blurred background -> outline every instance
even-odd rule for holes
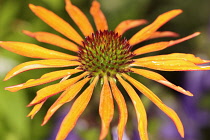
[[[185,138],[183,139],[179,136],[177,131],[171,120],[146,98],[139,93],[145,105],[148,115],[149,126],[148,128],[150,140],[210,140],[210,71],[200,71],[198,72],[159,72],[170,81],[177,85],[181,86],[193,93],[195,97],[187,97],[159,84],[141,77],[138,77],[139,80],[157,94],[162,100],[166,104],[175,110],[180,117],[185,127]],[[210,0],[152,0],[99,0],[101,7],[107,19],[111,31],[122,21],[128,19],[147,19],[150,23],[159,15],[167,11],[174,9],[183,9],[183,13],[159,29],[164,31],[169,30],[179,33],[181,38],[195,32],[200,31],[201,35],[197,37],[159,52],[152,53],[148,55],[165,54],[174,52],[187,53],[192,53],[204,59],[210,59]],[[21,74],[5,82],[2,81],[5,75],[10,69],[19,64],[33,59],[27,58],[10,52],[0,48],[0,140],[53,140],[59,127],[61,120],[65,115],[72,103],[66,105],[59,110],[45,126],[40,125],[47,110],[57,97],[51,97],[47,103],[38,113],[33,120],[26,117],[31,109],[25,106],[35,97],[36,91],[44,86],[39,86],[23,90],[13,93],[4,90],[5,87],[22,83],[33,78],[38,78],[43,74],[53,69],[32,70]],[[47,44],[41,43],[23,34],[21,30],[38,31],[45,31],[58,34],[52,29],[32,13],[28,7],[29,3],[42,6],[53,11],[68,22],[78,30],[78,29],[69,17],[64,8],[64,0],[0,0],[0,41],[14,41],[27,42],[37,44],[47,48],[58,50],[58,48]],[[100,127],[100,121],[98,113],[98,102],[94,97],[84,114],[80,119],[76,127],[67,139],[72,140],[94,140],[98,138]],[[135,121],[136,116],[132,104],[127,96],[125,96],[128,104],[129,114],[129,119],[125,135],[124,140],[139,140]],[[72,3],[79,7],[88,17],[93,24],[93,20],[89,13],[89,9],[91,5],[92,0],[72,0]],[[114,122],[112,124],[112,134],[116,140],[116,128],[118,117],[118,111],[116,107]],[[145,26],[141,26],[125,32],[124,36],[128,38]],[[171,40],[175,38],[165,38],[161,39],[157,39],[145,42],[135,46],[140,47],[145,44],[162,40]]]

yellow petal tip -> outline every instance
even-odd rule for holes
[[[5,81],[9,80],[12,76],[13,75],[9,75],[7,74],[3,80],[4,81]]]
[[[0,41],[0,47],[3,47],[4,49],[4,43],[7,41]]]
[[[172,11],[176,11],[178,13],[182,13],[184,11],[180,9],[176,9]]]
[[[33,105],[30,103],[25,107],[29,107]]]
[[[180,9],[174,9],[176,10],[172,10],[174,15],[174,17],[179,15],[184,11]]]
[[[17,92],[11,89],[13,88],[10,87],[6,87],[3,89],[11,92]]]
[[[35,5],[31,4],[29,4],[29,8],[31,9],[35,9],[37,7]]]
[[[182,13],[184,11],[180,9],[176,9],[169,11],[163,14],[170,14],[175,15],[172,17],[174,17]]]
[[[69,0],[65,0],[66,5],[72,4],[71,3],[71,1]]]
[[[34,99],[25,107],[30,107],[37,104],[41,102],[40,100],[38,103],[36,99]]]
[[[3,81],[7,81],[9,79],[5,77],[3,80]]]
[[[26,117],[30,117],[30,119],[33,119],[35,117],[29,113]]]
[[[184,130],[183,132],[179,132],[181,137],[184,138]]]
[[[41,125],[42,126],[44,126],[47,122],[47,120],[44,120]]]
[[[185,91],[180,93],[183,93],[188,96],[195,96],[189,91],[183,90]]]
[[[197,36],[201,34],[201,32],[195,32],[195,36]]]
[[[190,96],[192,96],[190,97],[194,96],[191,92],[190,94],[187,95]]]
[[[23,33],[28,36],[33,37],[35,37],[35,34],[31,32],[26,30],[22,30],[22,34]]]

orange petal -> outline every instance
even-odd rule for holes
[[[185,41],[195,37],[201,34],[199,33],[201,32],[196,32],[192,34],[177,40],[171,40],[169,46],[173,46],[174,45]]]
[[[204,60],[198,57],[196,57],[192,54],[178,53],[171,53],[173,54],[160,55],[154,56],[144,57],[139,59],[135,59],[135,61],[141,62],[150,61],[157,61],[155,60],[159,61],[160,59],[160,61],[163,60],[183,60],[191,62],[195,64],[202,64],[209,63],[210,61],[210,60]]]
[[[138,55],[145,54],[151,52],[153,52],[165,49],[166,48],[169,46],[169,42],[157,42],[159,43],[155,43],[147,45],[146,45],[137,49],[132,52],[136,55]]]
[[[125,74],[122,74],[123,76],[124,77],[131,83],[142,93],[148,98],[167,115],[172,119],[176,126],[178,131],[182,138],[183,136],[184,138],[184,129],[182,123],[179,118],[175,111],[170,108],[163,103],[155,94],[146,87],[136,80],[129,76]]]
[[[154,32],[167,22],[181,13],[182,13],[182,10],[178,9],[176,10],[172,10],[161,15],[157,17],[157,19],[151,24],[147,26],[135,34],[129,41],[130,45],[134,45],[139,43],[147,39],[154,34]]]
[[[69,112],[64,119],[60,127],[60,129],[57,135],[56,140],[64,140],[70,132],[74,127],[75,126],[77,121],[79,117],[86,107],[89,102],[93,92],[95,86],[98,80],[98,76],[97,76],[87,89],[76,99]]]
[[[112,93],[117,103],[119,110],[119,116],[118,131],[118,140],[122,140],[123,135],[125,128],[125,126],[127,122],[128,115],[126,103],[124,97],[123,97],[121,92],[120,91],[117,87],[113,79],[111,77],[110,79],[110,83],[112,91]]]
[[[117,75],[117,77],[119,81],[127,92],[131,99],[135,108],[138,122],[138,129],[140,136],[141,140],[148,140],[147,125],[147,117],[145,109],[143,104],[139,96],[138,95],[129,83],[128,83],[121,78],[121,76]]]
[[[181,38],[182,39],[173,40],[166,42],[167,41],[163,42],[160,42],[151,44],[141,47],[137,49],[133,52],[135,55],[139,55],[151,52],[153,52],[165,49],[166,48],[177,44],[190,39],[199,35],[201,33],[197,32],[195,33],[194,33],[188,36]]]
[[[44,48],[34,44],[26,43],[22,42],[18,42],[6,41],[7,42],[0,41],[0,46],[12,52],[28,57],[34,58],[49,59],[59,59],[74,60],[79,58],[76,56],[69,55],[67,54],[52,50]]]
[[[156,60],[152,61],[147,61],[139,62],[137,61],[131,64],[134,65],[144,67],[145,67],[157,70],[168,71],[191,71],[206,70],[210,70],[210,66],[198,66],[191,62],[183,60]]]
[[[157,38],[168,37],[177,37],[180,35],[174,32],[168,31],[157,31],[153,33],[148,39],[148,40],[151,39]]]
[[[80,65],[80,63],[76,61],[72,61],[56,59],[51,59],[53,60],[43,60],[29,61],[21,64],[15,67],[7,73],[7,74],[4,79],[5,80],[7,80],[16,75],[22,72],[29,70],[43,68],[49,68],[60,67],[64,67]]]
[[[117,35],[121,35],[128,30],[135,27],[139,26],[143,24],[146,24],[147,22],[147,21],[143,19],[138,19],[140,20],[127,20],[122,22],[115,28],[115,32],[119,34]]]
[[[42,125],[45,125],[47,122],[56,111],[64,104],[71,101],[78,93],[83,87],[90,79],[91,78],[86,78],[78,82],[71,86],[61,94],[61,95],[52,106],[48,109],[47,114],[46,114],[43,122]]]
[[[92,2],[92,5],[90,11],[90,12],[93,17],[97,30],[99,31],[102,30],[100,31],[108,30],[108,27],[106,19],[103,13],[100,9],[100,3],[95,0]]]
[[[35,38],[40,42],[42,42],[50,44],[61,47],[62,48],[72,51],[77,52],[79,51],[79,47],[75,44],[71,42],[70,41],[63,38],[57,35],[51,33],[45,32],[34,32],[34,33],[29,31],[23,30],[23,33],[31,37]]]
[[[54,95],[60,93],[60,92],[65,90],[72,85],[82,78],[87,75],[87,72],[84,72],[84,73],[78,76],[64,81],[59,83],[48,86],[43,88],[38,91],[37,90],[37,94],[36,96],[31,102],[28,106],[31,106],[41,102],[44,100],[45,100]]]
[[[20,84],[8,87],[7,87],[4,89],[12,92],[15,92],[21,89],[27,88],[30,87],[39,85],[54,81],[64,77],[67,76],[74,74],[81,71],[82,70],[74,69],[68,69],[66,70],[61,70],[53,72],[52,72],[45,74],[38,79],[31,79],[29,80],[25,83]]]
[[[147,78],[155,81],[160,83],[173,89],[179,92],[189,96],[193,96],[193,94],[191,92],[187,91],[180,87],[173,84],[166,79],[161,75],[155,72],[154,72],[147,70],[141,69],[131,68],[131,71],[135,73],[143,76]]]
[[[59,32],[70,39],[79,44],[82,45],[82,40],[83,40],[79,34],[73,29],[71,25],[70,25],[65,21],[54,13],[42,7],[33,5],[31,4],[29,4],[30,9],[41,19],[47,24],[57,31]]]
[[[45,100],[40,103],[34,106],[30,113],[26,116],[28,117],[31,117],[32,120],[36,114],[41,108],[45,102],[47,100]]]
[[[100,115],[102,124],[100,136],[100,140],[106,139],[105,138],[107,135],[109,131],[109,129],[110,123],[113,117],[114,113],[114,107],[112,95],[111,90],[109,86],[109,85],[108,81],[107,76],[105,76],[103,77],[104,81],[100,97],[99,114]]]
[[[65,0],[66,2],[66,9],[69,15],[77,25],[80,29],[84,35],[84,36],[88,36],[92,34],[93,33],[94,33],[93,29],[89,21],[82,11],[77,7],[73,5],[72,4],[70,0]]]

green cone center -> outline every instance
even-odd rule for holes
[[[81,68],[85,71],[89,71],[91,76],[98,76],[96,75],[103,76],[105,75],[110,76],[114,76],[118,73],[128,72],[130,70],[129,69],[128,65],[132,62],[131,57],[132,59],[133,55],[131,51],[131,47],[129,43],[126,39],[114,32],[105,30],[106,31],[98,31],[94,33],[90,36],[87,36],[83,42],[83,46],[80,50],[78,54],[79,58],[80,56]]]

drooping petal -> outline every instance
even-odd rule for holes
[[[119,111],[119,116],[118,131],[118,140],[122,140],[123,135],[125,128],[125,126],[127,122],[128,115],[126,103],[124,98],[122,94],[118,88],[117,87],[117,86],[112,78],[110,78],[109,82],[110,80],[110,82],[112,93],[117,103]]]
[[[70,25],[65,21],[54,13],[53,12],[46,9],[40,6],[36,6],[32,4],[29,4],[30,9],[41,19],[47,24],[57,31],[59,32],[70,39],[79,44],[82,46],[82,40],[83,40],[81,36],[73,29],[71,25]]]
[[[69,69],[67,70],[61,70],[53,72],[52,72],[45,74],[38,79],[31,79],[29,80],[25,83],[20,84],[4,88],[6,89],[4,90],[7,90],[11,92],[15,92],[21,89],[27,88],[30,87],[39,85],[54,81],[62,78],[66,76],[74,74],[81,71],[82,70],[74,69]]]
[[[138,19],[140,20],[127,20],[123,21],[115,28],[115,32],[119,34],[117,35],[121,35],[128,30],[135,27],[139,26],[143,24],[146,24],[147,22],[147,21],[143,19]]]
[[[72,4],[70,0],[65,0],[66,2],[66,9],[69,15],[77,25],[80,29],[84,35],[84,36],[88,36],[92,34],[94,32],[92,27],[89,21],[82,11],[77,7],[73,5]]]
[[[201,32],[196,32],[192,34],[187,36],[180,39],[175,40],[171,40],[169,46],[173,46],[174,45],[185,41],[195,37],[201,34],[199,33]]]
[[[131,64],[137,66],[145,67],[157,70],[168,71],[191,71],[206,70],[210,70],[210,66],[198,66],[193,63],[193,62],[182,60],[156,60],[152,61],[143,61],[141,62],[137,61]]]
[[[110,123],[113,117],[114,113],[114,108],[113,99],[110,87],[109,86],[108,80],[106,75],[105,77],[104,75],[103,79],[104,81],[100,97],[99,112],[99,114],[101,118],[102,125],[101,127],[100,140],[103,140],[107,135],[109,131],[109,129]]]
[[[136,111],[137,118],[138,122],[138,129],[140,136],[141,140],[148,140],[147,125],[147,117],[145,109],[143,104],[140,98],[131,85],[121,78],[121,76],[117,75],[117,77],[119,81],[122,85],[128,94],[132,101],[135,109]]]
[[[176,10],[172,10],[168,12],[164,13],[157,17],[157,19],[152,23],[141,30],[134,35],[129,41],[130,45],[134,45],[139,43],[147,39],[158,29],[167,22],[181,13],[182,13],[182,10],[178,9]]]
[[[191,92],[187,91],[180,87],[175,85],[174,84],[170,82],[161,75],[155,72],[143,69],[141,69],[131,68],[131,71],[135,73],[143,76],[147,78],[155,81],[160,83],[173,89],[179,92],[189,96],[193,96],[193,94]]]
[[[198,57],[196,57],[192,54],[178,53],[171,53],[173,54],[160,55],[145,57],[137,59],[134,60],[140,62],[152,61],[156,61],[156,60],[158,61],[161,60],[159,61],[164,60],[183,60],[191,62],[195,64],[201,64],[210,63],[210,60],[204,60]]]
[[[98,76],[97,76],[87,89],[76,99],[69,112],[64,119],[60,127],[60,129],[57,135],[56,140],[64,140],[70,132],[74,127],[75,126],[77,121],[79,117],[86,107],[90,100],[95,86],[98,80]]]
[[[167,41],[155,43],[147,45],[146,45],[135,50],[134,51],[133,53],[136,55],[139,55],[151,52],[153,52],[165,49],[166,48],[177,44],[183,42],[199,35],[201,33],[198,32],[194,33],[188,36],[184,37],[180,39],[168,41],[166,42]]]
[[[56,111],[64,104],[71,101],[73,98],[74,100],[74,98],[83,87],[90,79],[91,78],[86,77],[86,78],[78,82],[71,86],[60,95],[60,96],[52,106],[48,109],[47,113],[44,118],[44,120],[42,124],[43,125],[45,125],[47,122]]]
[[[51,33],[45,32],[34,32],[34,33],[29,31],[23,30],[23,33],[38,40],[40,42],[42,42],[50,44],[61,47],[62,48],[72,51],[77,52],[79,51],[79,47],[74,43],[59,36]]]
[[[43,60],[29,61],[21,64],[15,67],[7,73],[7,74],[4,79],[4,81],[9,79],[14,76],[22,72],[29,70],[43,68],[49,68],[60,67],[64,67],[80,65],[80,63],[76,61],[72,61],[57,59],[53,59],[49,60]]]
[[[108,30],[108,25],[105,17],[103,13],[100,8],[100,3],[95,0],[92,2],[92,5],[90,11],[90,12],[93,17],[97,30],[99,31],[102,30],[100,31]]]
[[[157,38],[168,37],[178,37],[179,35],[180,34],[170,31],[157,31],[153,33],[148,39],[148,40],[151,39]]]
[[[45,102],[47,100],[45,100],[41,102],[40,103],[35,105],[31,111],[27,116],[27,117],[31,117],[32,120],[36,114],[41,108]]]
[[[167,115],[171,118],[176,126],[178,131],[182,138],[183,136],[184,138],[184,129],[181,121],[175,111],[170,108],[163,103],[153,92],[139,82],[131,77],[125,74],[122,74],[123,76],[124,77],[131,83],[142,93],[148,98]]]
[[[44,100],[45,100],[54,95],[60,93],[60,92],[65,90],[72,85],[82,78],[87,75],[87,72],[84,72],[84,73],[80,75],[70,79],[64,81],[59,83],[48,86],[43,88],[38,91],[37,90],[37,94],[36,96],[31,102],[28,106],[31,106],[41,102]]]
[[[28,43],[20,42],[4,41],[0,41],[0,46],[3,47],[3,48],[15,53],[21,55],[28,57],[34,58],[49,59],[58,59],[71,60],[75,60],[79,58],[76,56],[74,56],[60,52],[44,48],[37,45]]]

